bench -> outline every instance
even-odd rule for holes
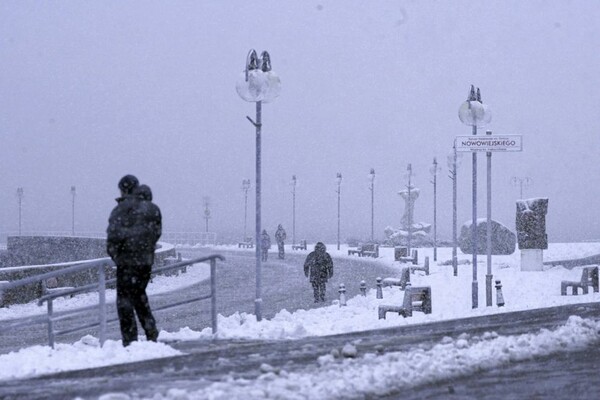
[[[593,267],[584,267],[582,270],[582,275],[580,281],[561,281],[561,295],[567,295],[567,288],[572,286],[572,295],[578,295],[578,289],[581,288],[583,294],[588,294],[588,286],[592,286],[594,292],[599,292],[599,270],[598,266]]]
[[[65,292],[65,296],[73,297],[73,293],[67,293],[75,288],[74,287],[68,286],[58,287],[58,281],[56,277],[53,277],[46,280],[42,280],[42,295],[45,295],[55,293],[59,294]]]
[[[405,290],[406,286],[410,281],[410,273],[409,268],[404,267],[406,268],[402,268],[400,276],[402,277],[398,278],[386,278],[382,280],[382,284],[384,287],[389,286],[399,286],[401,290]]]
[[[406,262],[410,262],[415,265],[418,264],[418,251],[413,249],[411,253],[413,255],[410,257],[397,257],[399,258],[395,261]]]
[[[254,246],[252,238],[246,238],[245,241],[241,242],[238,243],[238,248],[253,248]]]
[[[408,317],[412,316],[413,311],[423,312],[425,314],[431,314],[432,310],[431,291],[431,287],[416,287],[412,288],[408,282],[404,294],[403,303],[401,306],[387,305],[380,305],[378,308],[378,315],[379,319],[386,319],[386,312],[396,312],[404,317]]]
[[[307,241],[302,239],[298,245],[292,245],[292,250],[307,250]]]
[[[419,265],[414,266],[410,266],[410,270],[413,274],[416,271],[424,271],[425,273],[425,275],[429,275],[430,271],[429,264],[429,256],[425,257],[424,264],[423,266],[417,266]]]
[[[349,249],[348,251],[348,255],[351,255],[356,254],[360,257],[369,257],[378,258],[379,256],[379,244],[362,244],[364,245],[360,245],[357,249]]]

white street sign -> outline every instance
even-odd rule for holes
[[[460,152],[471,152],[475,151],[488,152],[515,152],[522,151],[522,135],[473,135],[469,136],[456,136],[456,150]]]

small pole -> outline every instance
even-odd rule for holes
[[[100,263],[98,270],[99,282],[98,281],[99,303],[99,316],[100,332],[99,337],[101,348],[106,340],[107,325],[106,312],[106,286],[105,265]]]
[[[424,270],[426,275],[429,275],[430,271],[429,258],[429,256],[426,256],[424,262]]]
[[[495,281],[496,293],[496,298],[497,306],[500,307],[504,306],[505,304],[503,295],[502,291],[502,287],[500,279]]]
[[[216,310],[217,306],[216,305],[217,301],[216,296],[216,262],[215,258],[211,258],[210,263],[210,273],[211,295],[211,315],[212,329],[213,335],[217,333],[217,314]]]
[[[376,298],[379,299],[383,299],[382,286],[382,279],[381,277],[377,277],[376,280]]]
[[[473,273],[472,280],[472,308],[478,308],[478,292],[477,269],[478,231],[477,228],[477,152],[473,150],[472,155],[472,223],[471,227],[472,255]],[[477,134],[477,126],[475,123],[472,128],[473,134],[475,137]]]
[[[345,286],[342,282],[339,286],[339,291],[338,289],[339,295],[339,305],[340,307],[345,306],[347,306],[346,301],[346,294],[345,296],[346,290]]]
[[[457,259],[457,161],[456,138],[453,145],[453,169],[452,173],[453,187],[453,246],[452,255],[453,275],[457,276],[458,267],[457,269],[458,262]]]
[[[363,280],[361,280],[360,285],[360,292],[362,296],[366,296],[366,290],[367,290],[366,286],[366,282]]]

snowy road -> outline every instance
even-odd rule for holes
[[[316,370],[320,358],[349,343],[355,344],[359,358],[367,353],[385,353],[414,350],[418,347],[427,351],[446,336],[457,338],[460,334],[481,335],[485,332],[494,331],[500,335],[516,335],[545,328],[553,328],[565,322],[569,315],[577,314],[589,318],[599,315],[600,303],[584,304],[480,317],[325,337],[317,337],[291,341],[259,342],[184,342],[173,345],[189,354],[182,356],[88,370],[61,373],[32,379],[7,382],[0,388],[0,398],[7,399],[37,398],[41,399],[81,397],[94,400],[99,394],[113,392],[126,393],[133,398],[151,398],[157,394],[170,399],[166,394],[170,388],[191,391],[201,390],[216,382],[242,378],[253,380],[265,372],[265,364],[275,371],[284,370],[288,373]],[[480,373],[462,378],[437,382],[412,389],[402,390],[401,398],[446,398],[450,385],[457,398],[528,398],[542,398],[560,383],[560,393],[567,395],[578,384],[582,384],[590,398],[596,398],[599,391],[597,383],[598,349],[594,346],[577,353],[558,353],[530,361],[512,362],[501,368],[482,369]],[[397,398],[398,394],[390,393],[387,398]]]

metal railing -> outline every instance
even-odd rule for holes
[[[13,332],[13,328],[37,324],[47,323],[49,345],[54,348],[56,336],[72,333],[92,328],[99,327],[99,341],[102,346],[106,340],[107,324],[119,320],[115,319],[108,320],[106,310],[106,286],[116,283],[116,279],[106,279],[106,268],[115,267],[110,257],[86,262],[77,262],[76,264],[57,271],[48,272],[14,281],[0,281],[0,299],[5,290],[16,288],[35,283],[41,282],[44,289],[46,280],[87,270],[97,270],[98,282],[87,285],[76,287],[45,289],[43,294],[38,300],[39,305],[47,303],[47,315],[38,315],[16,320],[2,321],[0,332],[8,331]],[[160,311],[211,298],[211,321],[213,334],[217,332],[216,293],[216,261],[225,259],[220,255],[211,255],[211,256],[182,261],[157,268],[153,268],[152,275],[177,270],[199,263],[210,262],[210,293],[205,295],[155,308],[154,311]],[[99,298],[97,305],[89,306],[55,313],[53,309],[53,302],[55,298],[98,291]],[[55,322],[86,314],[93,311],[97,311],[98,321],[60,331],[56,331],[54,326]]]

